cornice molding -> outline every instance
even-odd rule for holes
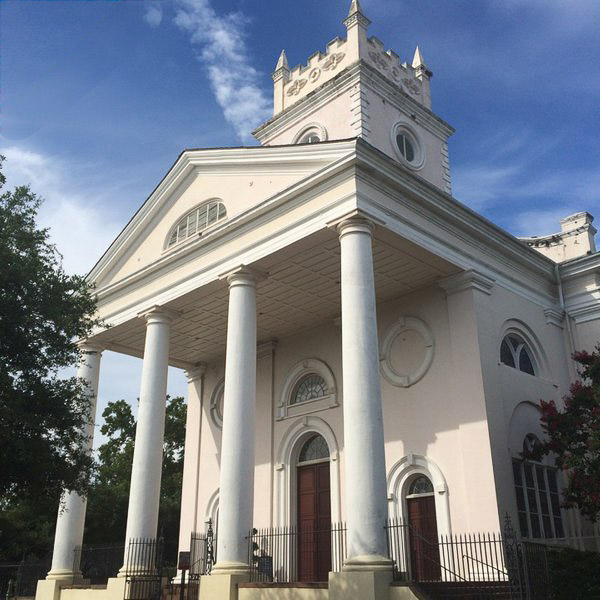
[[[564,327],[565,311],[561,309],[551,308],[544,308],[544,314],[547,324],[553,325],[561,329],[565,328]]]
[[[438,281],[439,286],[443,288],[448,296],[464,291],[472,289],[483,293],[490,296],[495,283],[495,280],[473,270],[469,270],[458,274],[447,277]]]
[[[595,272],[600,275],[600,252],[596,252],[596,253],[586,256],[578,258],[558,264],[561,279],[565,281]]]

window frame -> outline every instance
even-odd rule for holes
[[[339,406],[335,378],[331,369],[326,363],[316,358],[307,358],[296,363],[289,371],[283,383],[276,407],[276,419],[281,420],[307,414],[314,413]],[[317,375],[323,379],[327,387],[327,392],[324,396],[293,404],[291,400],[301,380],[307,375]]]
[[[513,481],[518,519],[518,526],[522,538],[535,540],[560,539],[565,539],[565,521],[560,502],[559,470],[555,467],[549,466],[537,461],[512,457],[512,463]],[[528,485],[526,469],[531,468],[531,477],[533,486]],[[550,526],[550,533],[546,535],[546,525],[544,521],[544,517],[548,518]],[[534,536],[533,519],[536,519],[539,536]],[[522,500],[524,511],[519,506],[519,488],[521,488]],[[544,497],[548,513],[543,513],[542,496]],[[542,470],[543,489],[540,488],[539,474]],[[517,483],[515,469],[519,470],[520,484]],[[550,483],[550,473],[553,473],[554,491]],[[524,515],[527,531],[524,532],[522,515]],[[531,509],[532,499],[535,499],[535,512]],[[552,496],[555,496],[556,504],[552,500]],[[528,492],[532,491],[532,497]]]
[[[507,330],[502,337],[498,353],[500,364],[518,371],[525,374],[536,377],[540,377],[540,364],[536,354],[530,341],[521,333],[517,331]],[[527,355],[534,373],[521,369],[521,354],[524,350]],[[503,348],[505,343],[510,352],[513,364],[509,364],[502,359]],[[510,338],[516,339],[518,343],[515,349]]]
[[[217,224],[227,219],[228,215],[225,203],[219,198],[212,198],[197,205],[182,216],[176,222],[171,228],[167,236],[164,249],[170,250],[181,245],[191,239],[199,237],[206,231],[212,228]],[[204,227],[199,226],[201,212],[206,206]],[[210,221],[211,210],[216,206],[216,219]],[[194,229],[190,234],[189,230],[190,217],[194,219]],[[185,222],[185,235],[180,236],[179,229]]]
[[[424,147],[419,136],[412,126],[405,121],[398,121],[393,126],[391,130],[391,141],[393,149],[400,162],[404,165],[413,170],[419,170],[423,168],[425,164],[426,158]],[[400,149],[397,140],[398,135],[403,135],[405,139],[411,143],[414,154],[414,158],[411,162],[406,158]]]
[[[304,125],[300,130],[294,137],[292,143],[295,144],[310,144],[323,142],[328,140],[328,135],[327,131],[325,127],[319,123],[315,122]],[[313,132],[319,137],[319,142],[314,142],[302,141],[306,136]]]

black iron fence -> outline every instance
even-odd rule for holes
[[[41,561],[30,561],[24,560],[19,563],[7,564],[0,564],[0,600],[21,596],[34,596],[35,594],[38,580],[45,578],[51,566],[51,561],[49,557]]]
[[[495,582],[508,582],[509,576],[506,564],[505,552],[502,536],[498,533],[463,534],[453,535],[429,536],[417,531],[409,525],[398,520],[390,520],[386,526],[389,554],[394,563],[394,579],[405,581],[437,581],[474,582],[478,581]]]
[[[80,570],[84,579],[89,580],[92,585],[102,585],[106,584],[109,578],[116,576],[123,565],[124,557],[124,544],[106,544],[104,545],[85,545],[82,547],[77,547],[74,552],[73,570],[76,574]]]
[[[164,561],[163,551],[164,543],[162,538],[142,538],[129,540],[125,560],[125,573],[126,583],[124,600],[160,600],[162,592],[162,576]]]
[[[346,556],[346,528],[344,524],[334,524],[327,528],[318,529],[313,527],[286,527],[253,529],[248,536],[248,561],[251,569],[250,580],[256,582],[327,581],[328,571],[340,571]]]

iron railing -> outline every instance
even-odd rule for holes
[[[333,524],[329,528],[317,529],[310,527],[285,527],[253,529],[248,536],[248,561],[251,569],[250,580],[254,582],[269,582],[326,581],[328,572],[341,570],[346,554],[346,528],[344,524]]]
[[[21,596],[34,596],[36,592],[37,583],[39,579],[44,579],[50,569],[51,563],[50,558],[47,558],[42,561],[31,562],[25,559],[19,563],[5,564],[0,564],[0,600]]]
[[[506,566],[504,545],[500,533],[491,533],[427,536],[399,520],[388,520],[386,527],[389,554],[394,563],[394,579],[405,581],[508,582],[508,571]]]
[[[80,570],[84,579],[89,581],[92,585],[102,585],[106,584],[109,578],[116,576],[123,565],[124,548],[124,544],[109,544],[107,545],[86,545],[75,548],[74,555],[73,570],[76,574]]]
[[[125,574],[126,582],[124,600],[157,600],[161,599],[162,587],[163,553],[164,543],[162,538],[141,538],[129,540],[125,560]]]

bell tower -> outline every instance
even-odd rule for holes
[[[274,72],[274,116],[254,131],[254,136],[264,145],[277,145],[311,143],[360,137],[401,164],[446,192],[451,193],[451,184],[448,154],[448,139],[455,130],[431,111],[431,75],[418,46],[415,51],[411,64],[402,61],[394,51],[386,50],[379,38],[367,36],[370,21],[363,12],[359,0],[352,0],[348,15],[343,22],[347,32],[346,39],[335,38],[327,44],[325,53],[317,52],[309,57],[307,64],[290,69],[285,51],[281,53]]]

